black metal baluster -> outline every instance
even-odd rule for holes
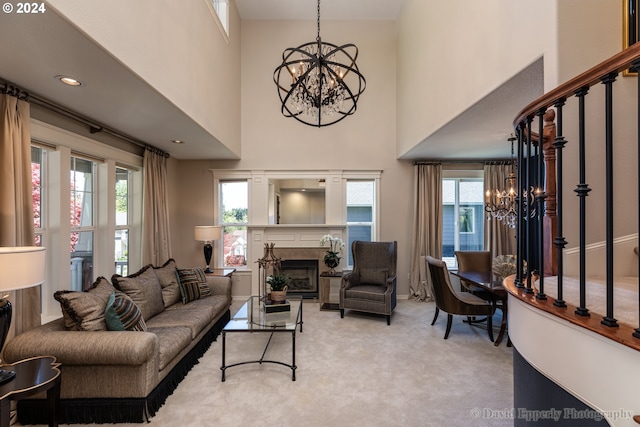
[[[518,141],[518,158],[517,163],[518,173],[517,210],[518,214],[517,219],[517,223],[516,274],[515,284],[519,288],[524,288],[523,271],[523,260],[525,243],[524,228],[524,220],[523,216],[524,208],[524,192],[523,155],[523,148],[524,144],[523,137],[523,125],[522,123],[518,125],[517,133]]]
[[[538,135],[537,166],[537,189],[535,193],[535,198],[537,209],[537,217],[538,247],[538,260],[539,282],[539,291],[536,295],[536,299],[541,300],[546,300],[547,298],[544,292],[544,229],[545,203],[546,195],[543,190],[545,178],[544,171],[544,164],[543,121],[543,117],[546,112],[545,108],[538,111],[538,122],[539,126]]]
[[[614,317],[614,285],[613,281],[614,277],[613,240],[613,139],[613,84],[617,77],[617,73],[610,73],[602,78],[602,82],[605,86],[605,139],[606,207],[606,217],[605,221],[606,233],[606,316],[602,319],[601,324],[611,327],[619,327],[617,321]]]
[[[589,90],[588,85],[575,92],[579,102],[579,182],[575,191],[579,198],[579,271],[580,305],[576,308],[575,313],[581,316],[590,316],[589,310],[586,307],[586,218],[586,198],[591,190],[586,182],[585,137],[585,97]]]
[[[561,98],[553,105],[556,109],[557,124],[557,128],[556,138],[554,142],[554,147],[556,150],[556,205],[557,233],[553,243],[556,248],[557,268],[557,298],[554,302],[554,306],[561,307],[566,307],[566,303],[563,298],[563,251],[567,243],[563,233],[563,151],[566,141],[563,135],[563,107],[565,103],[565,98]]]
[[[526,125],[527,131],[526,147],[527,159],[525,171],[526,189],[526,204],[525,208],[526,232],[526,258],[527,264],[525,293],[530,294],[534,293],[532,281],[532,267],[530,262],[532,249],[531,246],[531,209],[532,207],[530,190],[531,186],[531,176],[530,172],[531,164],[531,154],[532,134],[531,127],[533,116],[528,116]]]

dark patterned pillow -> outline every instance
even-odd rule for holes
[[[177,267],[174,259],[170,259],[160,267],[153,267],[162,289],[162,297],[165,308],[178,302],[181,300],[181,296],[176,271]]]
[[[177,269],[177,274],[183,304],[211,295],[211,291],[206,280],[206,276],[201,268],[192,268],[188,269]]]
[[[361,268],[360,273],[359,282],[369,284],[382,285],[382,286],[386,285],[386,281],[388,276],[388,268]]]
[[[112,275],[112,281],[115,288],[127,294],[136,304],[140,308],[143,318],[147,321],[157,314],[163,311],[165,307],[162,296],[162,288],[159,280],[154,270],[151,265],[147,265],[137,272],[128,276],[124,277],[117,275]]]
[[[112,293],[108,300],[105,312],[105,318],[108,330],[117,331],[146,331],[146,326],[140,310],[136,304],[124,293],[117,291]]]
[[[69,330],[86,331],[106,330],[107,328],[105,321],[105,309],[107,301],[110,295],[115,289],[107,279],[100,276],[89,290],[83,292],[73,291],[58,291],[54,293],[54,298],[60,303],[65,323],[65,327]]]

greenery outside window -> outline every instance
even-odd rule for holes
[[[248,180],[221,180],[219,184],[219,212],[220,224],[223,230],[222,237],[222,263],[223,267],[243,268],[247,266],[248,220]]]

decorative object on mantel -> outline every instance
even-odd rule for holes
[[[269,300],[267,293],[268,277],[269,277],[279,271],[282,259],[278,257],[276,257],[273,251],[275,243],[265,243],[264,256],[256,261],[259,267],[259,290],[260,294],[259,296],[261,301],[265,302]]]
[[[344,248],[345,245],[342,239],[327,234],[321,238],[320,244],[323,248],[328,241],[330,245],[330,248],[324,256],[323,260],[326,266],[330,268],[329,275],[336,275],[336,271],[335,268],[339,265],[341,258],[340,253]]]
[[[356,112],[358,98],[365,90],[366,82],[356,63],[358,48],[351,43],[340,46],[321,41],[320,32],[320,0],[317,1],[317,37],[315,41],[306,43],[294,48],[286,48],[282,55],[282,64],[276,68],[273,76],[281,102],[281,112],[286,117],[292,117],[304,124],[320,127],[334,124]]]
[[[500,255],[495,257],[492,261],[492,271],[497,277],[500,281],[511,275],[516,274],[516,255]],[[523,271],[526,272],[527,264],[525,260],[523,260]]]
[[[276,274],[266,277],[266,282],[270,287],[270,300],[275,303],[282,303],[286,301],[286,297],[289,281],[290,283],[290,278],[282,274]]]

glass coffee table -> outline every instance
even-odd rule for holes
[[[224,382],[226,369],[235,366],[254,363],[262,364],[267,363],[279,364],[288,367],[292,370],[292,381],[296,380],[295,373],[296,369],[295,358],[295,336],[298,325],[302,334],[302,295],[289,295],[287,299],[290,310],[266,313],[259,296],[251,296],[233,316],[221,332],[222,338],[222,382]],[[226,334],[231,332],[271,333],[269,339],[259,360],[245,361],[226,365]],[[292,362],[289,364],[279,361],[264,359],[274,333],[291,333],[292,341]]]

